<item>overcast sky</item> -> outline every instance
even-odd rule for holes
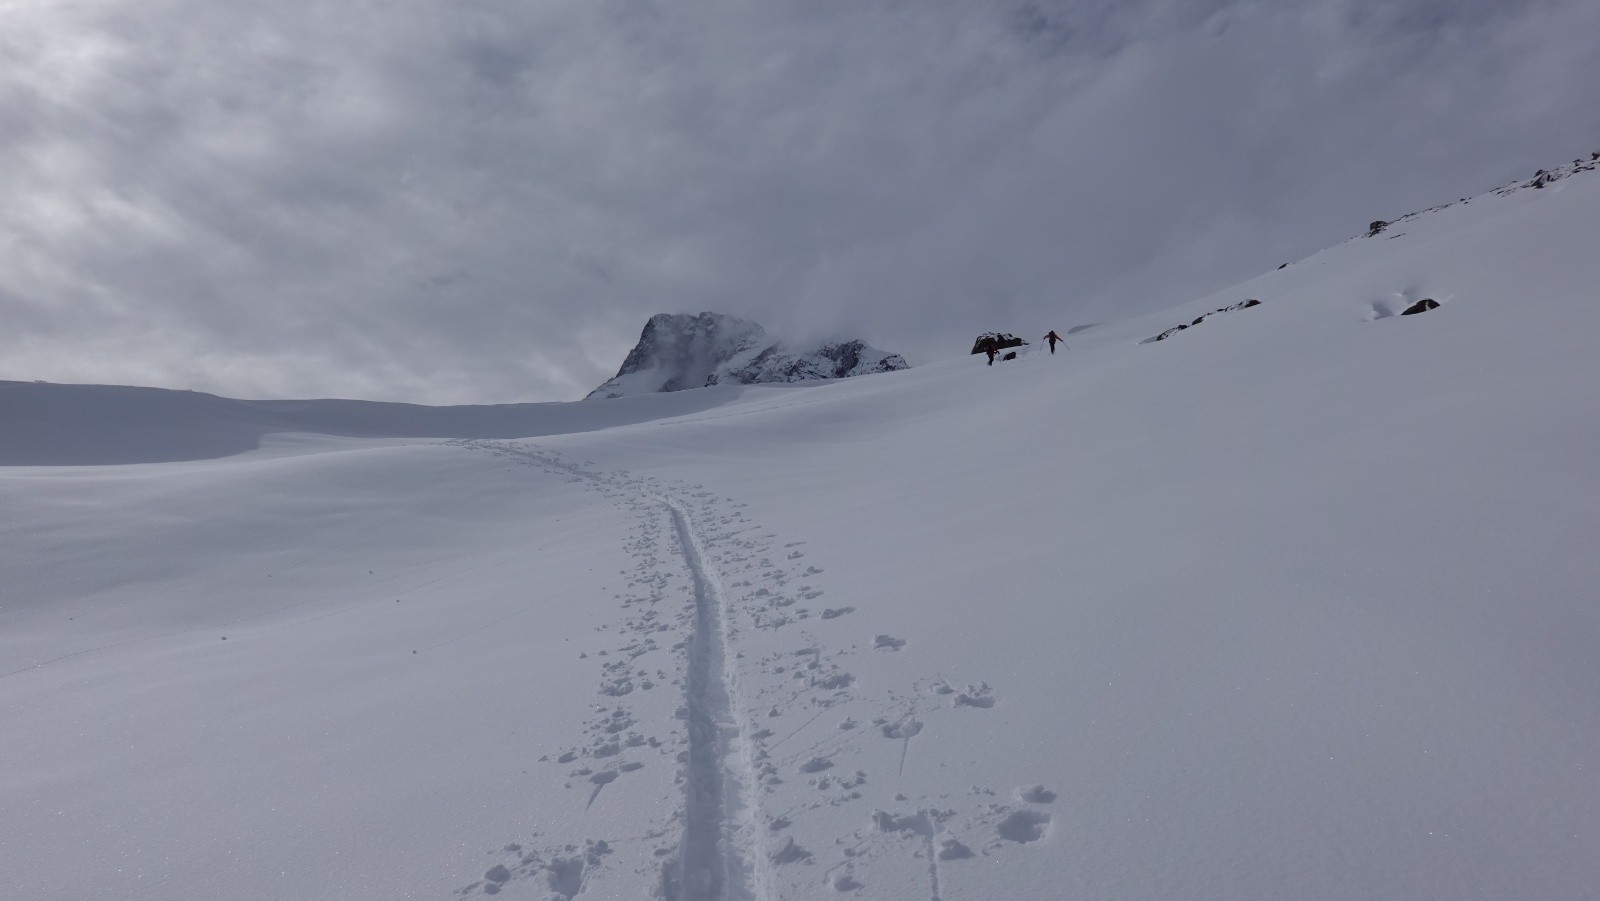
[[[576,399],[613,373],[650,313],[716,310],[747,316],[793,336],[858,336],[918,363],[964,353],[976,331],[999,328],[1026,334],[1178,304],[1338,242],[1379,219],[1482,191],[1600,148],[1600,4],[1592,0],[744,0],[5,0],[0,3],[0,377],[189,387],[239,397],[335,396],[442,403]]]

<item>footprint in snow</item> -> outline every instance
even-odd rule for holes
[[[1057,797],[1056,793],[1047,789],[1042,784],[1018,789],[1018,797],[1025,802],[1039,804],[1052,803]]]
[[[966,691],[958,693],[953,702],[953,707],[970,707],[984,709],[992,708],[996,702],[996,698],[992,695],[992,691],[986,683],[980,683],[976,685],[967,687]]]
[[[779,865],[799,862],[811,858],[812,854],[798,845],[793,838],[789,837],[783,846],[771,854],[770,858],[773,863]]]
[[[495,896],[521,880],[542,875],[552,894],[547,896],[553,901],[569,901],[583,892],[586,873],[600,865],[604,857],[614,851],[606,841],[585,840],[581,852],[576,844],[564,846],[570,856],[552,858],[547,862],[538,851],[524,850],[520,844],[506,845],[501,853],[515,855],[508,863],[497,864],[484,873],[482,879],[456,892],[457,896],[468,896],[480,891],[485,895]]]
[[[865,886],[854,878],[849,872],[844,872],[837,875],[832,879],[831,884],[836,891],[843,892],[855,891]]]
[[[557,858],[551,861],[546,870],[547,885],[553,893],[564,901],[569,901],[582,892],[587,865],[597,862],[598,856],[609,853],[609,848],[605,842],[599,842],[598,846],[601,850],[596,854],[595,845],[591,845],[588,853],[582,856],[575,856],[567,858]]]
[[[946,861],[971,858],[975,855],[971,848],[954,838],[946,838],[941,843],[937,856],[939,860]]]
[[[855,680],[854,675],[846,672],[834,672],[824,677],[813,678],[810,683],[812,687],[830,690],[836,690],[849,687]]]
[[[885,634],[877,634],[874,640],[874,649],[884,650],[897,651],[905,646],[906,640],[898,638]]]
[[[885,722],[879,725],[881,733],[885,738],[894,739],[908,739],[920,733],[924,723],[909,717],[900,721],[892,723]]]
[[[1019,843],[1029,843],[1042,839],[1051,820],[1050,814],[1030,810],[1020,810],[1012,813],[997,824],[997,832],[1003,838]]]
[[[937,831],[933,820],[926,811],[920,810],[912,814],[897,815],[879,809],[872,814],[873,825],[882,833],[901,832],[931,837]]]

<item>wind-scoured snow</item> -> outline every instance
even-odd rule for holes
[[[1586,899],[1600,881],[1599,741],[1598,496],[1600,280],[1600,174],[1580,167],[1556,179],[1426,212],[1166,313],[1119,322],[1015,324],[1069,335],[1069,349],[988,365],[978,356],[844,381],[708,389],[551,409],[477,435],[452,412],[325,403],[315,423],[266,405],[109,388],[0,384],[0,623],[0,851],[7,893],[23,898],[801,898]]]

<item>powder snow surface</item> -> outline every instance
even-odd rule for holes
[[[990,369],[979,356],[817,386],[722,388],[610,403],[444,412],[388,405],[254,406],[177,392],[0,384],[1,460],[0,500],[0,897],[81,899],[821,898],[1588,899],[1600,883],[1600,605],[1600,410],[1600,253],[1600,174],[1582,173],[1550,185],[1433,211],[1162,315],[1079,330],[1054,357],[1037,347]],[[1215,315],[1156,344],[1140,341],[1250,297],[1262,305]],[[1442,306],[1419,316],[1393,315],[1425,296]]]

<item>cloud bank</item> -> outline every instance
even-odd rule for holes
[[[853,335],[921,361],[962,353],[981,329],[1036,330],[1170,306],[1322,248],[1379,219],[1486,189],[1600,146],[1600,5],[1584,0],[1517,3],[1421,0],[1048,2],[1044,0],[675,0],[420,0],[261,4],[226,0],[20,0],[0,7],[0,377],[191,387],[236,396],[344,396],[439,403],[574,399],[611,375],[649,314],[719,309],[801,337]]]

